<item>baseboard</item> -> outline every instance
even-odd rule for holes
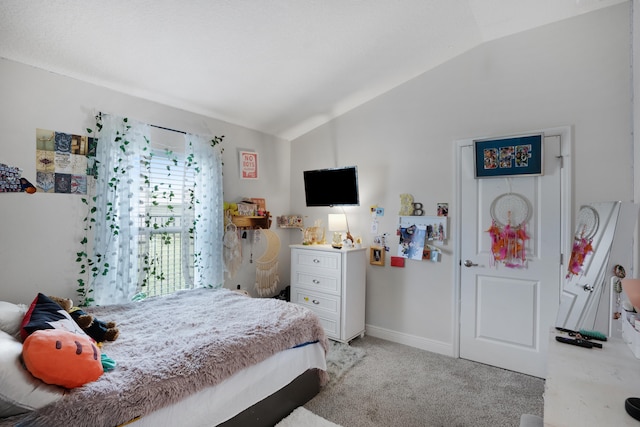
[[[366,330],[365,334],[374,337],[394,342],[405,345],[436,353],[454,357],[454,349],[452,344],[431,340],[421,337],[382,328],[371,325],[366,325]]]

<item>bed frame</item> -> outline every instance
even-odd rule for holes
[[[91,307],[91,313],[99,318],[117,321],[123,338],[105,346],[105,353],[118,362],[118,368],[94,381],[72,390],[54,402],[12,418],[0,420],[0,425],[60,425],[64,422],[74,424],[91,417],[95,425],[137,425],[141,427],[193,422],[199,425],[244,426],[273,426],[316,395],[328,379],[325,360],[328,343],[318,317],[306,308],[282,301],[249,298],[225,289],[207,289],[203,288],[127,304]],[[186,331],[181,336],[174,331]],[[179,309],[189,307],[188,312]],[[180,317],[174,313],[186,313]],[[164,322],[169,316],[172,322]]]
[[[270,396],[257,403],[225,422],[219,424],[219,427],[247,427],[245,426],[266,427],[273,426],[291,413],[294,409],[305,404],[320,392],[320,388],[319,373],[317,369],[310,369],[299,376],[286,386]]]

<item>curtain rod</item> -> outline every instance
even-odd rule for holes
[[[169,131],[179,133],[186,135],[188,133],[187,132],[170,128],[165,127],[151,124],[147,125],[153,127],[160,129]],[[99,111],[101,112],[98,112],[97,116],[102,116],[103,112]],[[110,114],[108,113],[103,113],[106,114]]]
[[[164,130],[184,134],[185,134],[186,136],[187,132],[179,130],[177,130],[161,126],[150,124],[149,125],[149,126]]]

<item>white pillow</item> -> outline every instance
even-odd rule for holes
[[[20,329],[21,323],[28,309],[27,305],[21,304],[15,304],[4,301],[0,301],[0,331],[3,331],[13,336],[18,337],[20,336]]]
[[[4,331],[0,331],[0,418],[23,413],[40,408],[54,402],[63,397],[64,389],[59,387],[46,384],[32,376],[24,367],[21,361],[22,345],[17,339]]]

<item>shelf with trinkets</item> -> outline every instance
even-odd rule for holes
[[[272,223],[271,216],[269,212],[265,212],[265,216],[247,216],[239,215],[231,216],[231,221],[237,228],[242,229],[255,229],[259,228],[264,229],[269,229]]]
[[[225,212],[225,224],[230,222],[240,229],[269,229],[272,222],[270,212],[266,210],[266,204],[265,199],[259,198],[249,198],[236,203],[231,203],[225,202],[224,206]]]

